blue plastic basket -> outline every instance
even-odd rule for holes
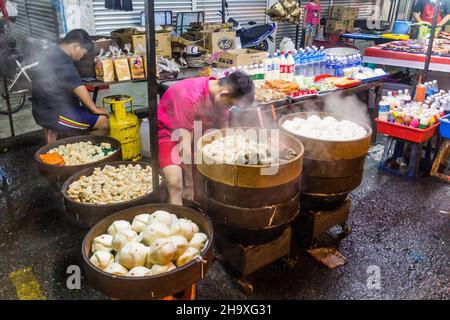
[[[439,119],[440,123],[440,127],[439,132],[440,130],[440,135],[444,138],[450,139],[450,114],[447,115]]]

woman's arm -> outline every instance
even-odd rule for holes
[[[436,25],[441,26],[443,26],[447,24],[448,21],[449,23],[450,19],[450,14],[447,14],[441,21],[441,22]]]

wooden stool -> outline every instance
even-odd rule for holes
[[[444,139],[440,146],[435,160],[432,167],[430,175],[438,178],[446,182],[450,182],[450,176],[445,173],[450,170],[449,166],[450,154],[450,139]],[[442,166],[442,170],[440,170],[441,168]]]

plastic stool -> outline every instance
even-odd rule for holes
[[[434,176],[446,182],[450,182],[450,175],[446,174],[450,171],[450,166],[449,162],[450,158],[450,139],[444,139],[440,147],[435,160],[432,167],[430,175]],[[444,170],[440,170],[442,166]]]
[[[416,143],[392,137],[388,137],[383,156],[380,162],[379,169],[385,172],[410,179],[416,179],[426,174],[431,168],[433,152],[431,141],[431,138],[428,142],[422,143]],[[404,165],[398,163],[397,159],[401,158],[404,162]]]

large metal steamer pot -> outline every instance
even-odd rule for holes
[[[296,218],[299,213],[300,178],[301,174],[303,157],[303,145],[294,137],[285,133],[280,133],[280,150],[291,148],[296,152],[296,156],[288,160],[281,160],[276,175],[261,175],[261,169],[270,166],[254,165],[220,164],[213,163],[202,151],[203,146],[226,134],[226,128],[219,132],[212,132],[202,137],[198,142],[198,150],[202,155],[202,164],[197,164],[197,168],[200,173],[201,192],[203,193],[206,210],[211,217],[213,222],[225,235],[230,240],[241,243],[263,243],[278,237],[291,222]],[[234,130],[260,130],[257,128],[233,128]]]
[[[213,229],[210,222],[207,217],[192,209],[175,205],[163,204],[150,204],[133,207],[123,210],[107,217],[93,226],[84,239],[82,247],[82,252],[85,275],[89,283],[98,291],[110,297],[118,299],[157,299],[169,296],[181,292],[203,278],[213,262],[213,246],[214,238]],[[126,220],[131,223],[133,218],[137,215],[143,213],[152,213],[158,210],[163,210],[176,215],[180,218],[185,218],[189,219],[198,225],[201,232],[205,233],[208,237],[208,242],[200,254],[204,261],[194,260],[178,268],[169,272],[153,276],[137,277],[126,277],[113,275],[105,272],[95,267],[89,260],[93,239],[98,236],[105,233],[108,227],[116,220]]]
[[[118,161],[122,161],[122,151],[120,142],[114,138],[98,136],[77,136],[59,140],[52,144],[44,146],[35,152],[34,158],[38,164],[38,169],[41,174],[47,177],[48,180],[53,183],[63,182],[73,175],[89,167],[99,165],[110,162]],[[90,141],[94,144],[105,143],[110,143],[111,145],[116,151],[107,157],[97,161],[79,165],[53,165],[42,162],[39,158],[40,155],[48,153],[48,151],[59,146],[79,142],[87,142]]]
[[[292,134],[302,142],[305,148],[302,177],[302,183],[301,190],[307,197],[320,199],[322,201],[329,199],[330,201],[341,200],[345,200],[348,193],[360,185],[363,176],[365,159],[371,139],[372,131],[371,127],[367,125],[359,123],[367,131],[367,135],[361,139],[340,141],[328,141],[310,138],[295,134],[283,128],[282,124],[287,120],[291,120],[294,118],[306,118],[312,115],[317,115],[322,118],[328,116],[333,116],[339,120],[344,120],[333,114],[322,112],[300,112],[287,115],[279,119],[279,126],[282,131]]]
[[[87,168],[77,173],[66,180],[61,189],[61,193],[64,201],[65,211],[66,216],[70,223],[82,228],[90,228],[101,220],[115,212],[129,208],[134,206],[156,202],[160,202],[160,199],[156,199],[153,192],[143,196],[127,201],[111,204],[104,205],[83,203],[73,200],[68,196],[67,192],[71,183],[77,180],[82,176],[91,176],[95,168],[99,168],[103,169],[106,165],[117,167],[120,165],[135,165],[139,164],[143,167],[150,166],[150,164],[143,162],[120,161],[118,162],[113,162]]]

